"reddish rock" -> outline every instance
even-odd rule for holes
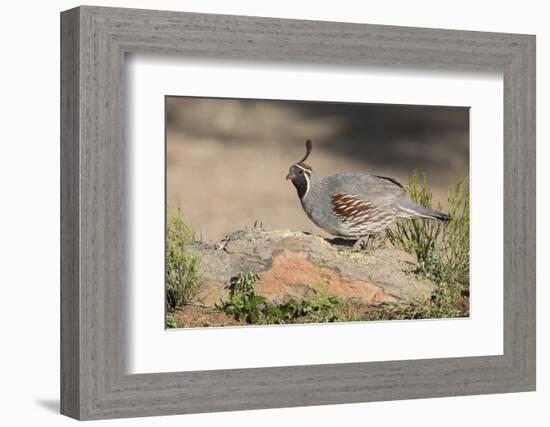
[[[261,279],[255,284],[256,292],[272,300],[280,302],[290,299],[301,299],[325,293],[329,295],[337,295],[345,299],[356,299],[369,303],[388,301],[403,301],[429,295],[433,287],[432,283],[407,272],[414,263],[414,256],[392,247],[377,249],[367,253],[357,253],[352,251],[350,247],[314,235],[286,230],[274,231],[256,230],[240,231],[228,236],[217,245],[210,245],[198,242],[194,247],[201,259],[201,266],[207,285],[201,296],[203,305],[212,306],[228,297],[230,280],[242,272],[257,272]]]
[[[272,300],[289,299],[289,298],[300,299],[318,294],[323,294],[337,295],[347,299],[353,298],[362,300],[364,302],[374,303],[384,300],[384,290],[379,286],[368,282],[350,279],[342,276],[339,272],[316,265],[310,261],[307,252],[292,252],[281,250],[273,254],[271,267],[260,274],[260,279],[255,286],[258,293]]]

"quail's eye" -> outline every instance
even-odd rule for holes
[[[300,175],[304,173],[303,172],[301,169],[299,172]]]

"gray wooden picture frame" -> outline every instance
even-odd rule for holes
[[[525,35],[262,18],[81,6],[61,13],[61,413],[79,419],[94,419],[301,406],[535,390],[535,36]],[[504,318],[503,355],[435,359],[127,375],[125,368],[126,331],[125,318],[125,285],[127,274],[126,175],[124,62],[127,53],[173,54],[194,57],[253,59],[356,66],[379,65],[460,70],[490,70],[504,73]]]

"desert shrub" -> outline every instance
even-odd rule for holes
[[[198,254],[193,250],[192,245],[195,239],[195,235],[193,231],[184,221],[180,209],[176,211],[169,211],[167,221],[166,248],[166,300],[167,308],[173,310],[178,309],[195,301],[199,293],[204,289],[205,281],[200,270],[200,259]]]
[[[395,230],[387,229],[386,236],[392,244],[416,255],[419,270],[426,273],[433,260],[436,249],[436,243],[441,234],[443,226],[441,222],[421,219],[398,221]],[[421,183],[418,182],[418,176],[415,170],[405,185],[405,188],[410,197],[418,204],[425,207],[431,208],[432,202],[432,194],[427,188],[425,175]]]
[[[169,313],[166,315],[165,322],[165,327],[168,329],[175,328],[179,328],[180,326],[180,325],[174,317]]]
[[[434,282],[435,286],[430,298],[426,300],[417,300],[405,305],[390,304],[380,308],[378,315],[384,317],[392,315],[396,318],[427,318],[456,317],[468,314],[467,299],[469,295],[469,257],[470,251],[469,228],[469,195],[467,178],[463,178],[449,187],[448,196],[450,221],[446,222],[417,219],[398,222],[395,229],[386,231],[386,237],[393,245],[416,255],[416,264],[414,273],[421,274]],[[420,183],[416,170],[411,176],[405,186],[407,192],[414,201],[424,207],[432,208],[432,195],[427,186],[425,174]]]
[[[444,236],[444,250],[441,257],[444,267],[443,281],[468,285],[469,281],[470,265],[470,222],[469,212],[470,206],[468,184],[467,178],[463,178],[450,187],[448,195],[450,220]]]
[[[416,255],[417,263],[416,272],[421,273],[437,283],[452,283],[468,285],[469,281],[469,192],[466,178],[462,178],[457,183],[450,186],[448,194],[450,221],[446,222],[418,219],[397,222],[395,230],[387,229],[386,236],[393,245]],[[414,201],[424,207],[432,208],[432,195],[427,186],[425,175],[419,183],[417,171],[414,171],[405,187],[407,192]],[[438,205],[437,209],[442,209]]]

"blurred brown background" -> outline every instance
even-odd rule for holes
[[[166,97],[167,177],[167,203],[169,208],[180,207],[186,220],[203,240],[218,241],[230,232],[261,222],[265,228],[303,230],[323,234],[321,230],[312,224],[303,211],[293,185],[285,179],[289,166],[304,156],[306,139],[313,140],[313,151],[307,162],[318,175],[328,175],[341,172],[360,172],[392,177],[404,182],[413,169],[426,173],[429,186],[434,194],[434,200],[446,209],[446,193],[449,184],[468,174],[469,152],[469,109],[462,107],[443,107],[260,100],[245,100],[178,97]]]

